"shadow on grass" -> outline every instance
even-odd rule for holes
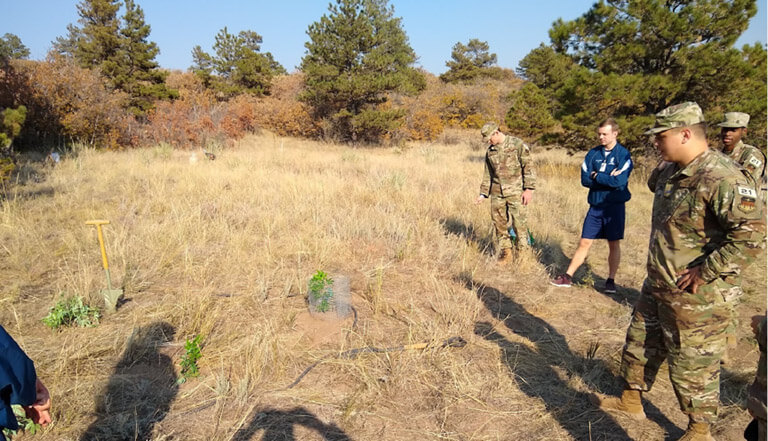
[[[746,408],[746,401],[748,397],[748,388],[755,378],[754,372],[748,373],[734,371],[727,368],[722,368],[720,382],[720,401],[723,406],[734,405],[738,405]]]
[[[532,342],[535,350],[524,344],[511,341],[494,330],[491,323],[478,321],[475,325],[475,334],[498,345],[501,350],[502,361],[507,367],[521,390],[527,395],[542,401],[547,410],[574,439],[626,440],[630,437],[611,416],[591,404],[589,400],[590,393],[574,389],[562,377],[561,371],[569,378],[579,377],[590,389],[619,396],[622,381],[614,376],[602,360],[587,356],[583,357],[572,352],[564,336],[548,323],[530,313],[522,306],[495,288],[481,284],[465,276],[462,281],[468,289],[473,290],[492,315],[503,323],[510,331]],[[666,431],[670,439],[677,439],[683,432],[657,408],[649,402],[644,402],[648,417]]]
[[[587,279],[591,279],[595,290],[619,304],[626,305],[634,305],[641,294],[638,289],[617,285],[617,292],[612,294],[604,292],[603,287],[605,283],[606,279],[596,275],[588,261],[586,262],[577,269],[573,278],[575,284],[583,283]],[[539,262],[546,268],[549,275],[553,278],[565,272],[570,262],[571,258],[565,255],[560,244],[551,241],[537,240],[534,247],[539,257]]]
[[[245,427],[237,431],[232,439],[236,441],[249,441],[258,431],[265,431],[260,441],[294,441],[298,440],[294,432],[295,426],[299,425],[317,433],[325,440],[332,441],[347,441],[351,440],[339,427],[332,423],[326,424],[322,422],[313,414],[301,406],[288,410],[266,409],[255,411],[250,423]]]
[[[486,235],[478,234],[477,230],[472,225],[468,225],[456,218],[451,217],[441,219],[440,222],[447,233],[456,235],[474,243],[483,254],[490,256],[494,255],[494,242],[493,238]],[[489,223],[490,221],[490,213],[489,215]]]
[[[97,420],[90,426],[82,437],[80,441],[111,440],[149,440],[154,425],[165,418],[178,391],[174,367],[171,358],[158,351],[159,345],[173,340],[175,329],[167,322],[156,322],[147,326],[136,328],[130,337],[126,348],[110,379],[104,392],[96,401],[96,410]]]

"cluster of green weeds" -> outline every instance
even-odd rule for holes
[[[11,439],[21,431],[33,435],[41,430],[42,426],[33,422],[32,419],[28,418],[22,406],[18,405],[12,405],[12,410],[17,420],[19,426],[19,430],[13,430],[5,428],[2,430],[2,434],[6,437],[3,439]]]
[[[74,325],[82,327],[92,327],[98,325],[101,314],[98,309],[85,304],[81,296],[73,296],[68,298],[62,299],[53,306],[46,317],[42,320],[45,325],[53,329],[57,329],[61,327]]]

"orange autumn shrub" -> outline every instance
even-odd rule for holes
[[[122,92],[110,90],[97,70],[91,70],[80,67],[72,59],[51,54],[45,61],[12,60],[11,64],[16,76],[16,88],[13,92],[13,101],[26,106],[29,111],[20,137],[25,144],[42,143],[78,142],[99,147],[114,148],[136,145],[139,140],[139,125],[131,115],[124,110],[128,96]]]
[[[294,73],[286,75],[279,75],[273,79],[271,94],[256,101],[255,106],[255,118],[260,126],[282,136],[292,136],[308,138],[319,138],[322,132],[319,122],[313,119],[310,108],[304,103],[299,101],[298,97],[304,85],[304,77],[302,73]]]

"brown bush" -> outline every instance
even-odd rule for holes
[[[12,101],[27,106],[28,115],[19,140],[21,145],[29,145],[34,143],[70,141],[111,148],[134,145],[138,140],[138,123],[123,109],[128,97],[125,93],[108,90],[99,72],[82,68],[66,57],[50,56],[46,61],[13,60],[4,75],[13,75],[17,89],[13,91]]]
[[[281,136],[292,136],[310,138],[319,138],[322,134],[320,122],[314,120],[307,105],[302,102],[298,101],[298,96],[304,85],[304,76],[300,73],[276,76],[272,84],[271,95],[260,99],[254,103],[255,118],[259,126],[267,129]]]
[[[158,143],[165,142],[177,148],[209,147],[213,143],[218,143],[228,139],[238,139],[256,129],[254,114],[253,99],[245,95],[239,96],[227,102],[219,102],[213,91],[206,89],[195,75],[176,71],[169,74],[167,81],[169,87],[179,90],[179,100],[158,102],[155,108],[148,116],[148,123],[145,133],[144,143]]]
[[[396,96],[391,97],[396,107],[406,110],[405,125],[398,130],[398,137],[411,140],[433,141],[438,139],[446,128],[477,129],[490,119],[501,124],[509,107],[509,94],[521,86],[522,81],[509,75],[498,78],[483,78],[469,84],[449,84],[430,74],[426,74],[427,88],[416,97]]]

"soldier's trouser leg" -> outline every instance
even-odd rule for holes
[[[666,358],[667,351],[662,334],[662,330],[659,320],[659,314],[657,300],[651,296],[649,285],[644,284],[639,298],[634,308],[632,318],[627,332],[625,344],[622,356],[621,373],[629,389],[644,391],[649,391],[653,385],[660,366]]]
[[[720,360],[725,350],[726,340],[725,331],[731,320],[728,306],[722,294],[719,279],[711,284],[700,286],[696,294],[678,291],[663,294],[664,301],[660,303],[660,320],[668,352],[670,378],[682,411],[688,415],[691,422],[713,424],[717,421],[720,389]]]
[[[529,233],[526,215],[526,209],[522,204],[520,196],[513,196],[507,198],[508,211],[510,219],[510,227],[514,230],[517,237],[517,247],[520,249],[530,247],[529,238]]]
[[[728,289],[728,300],[725,305],[731,318],[726,331],[728,345],[736,346],[737,336],[736,332],[738,328],[738,315],[736,311],[736,307],[741,301],[743,294],[741,287],[741,278],[734,278],[731,282],[734,286]]]
[[[513,244],[509,233],[510,219],[506,198],[494,195],[490,196],[491,201],[491,218],[495,229],[498,251],[506,249],[512,248]]]

